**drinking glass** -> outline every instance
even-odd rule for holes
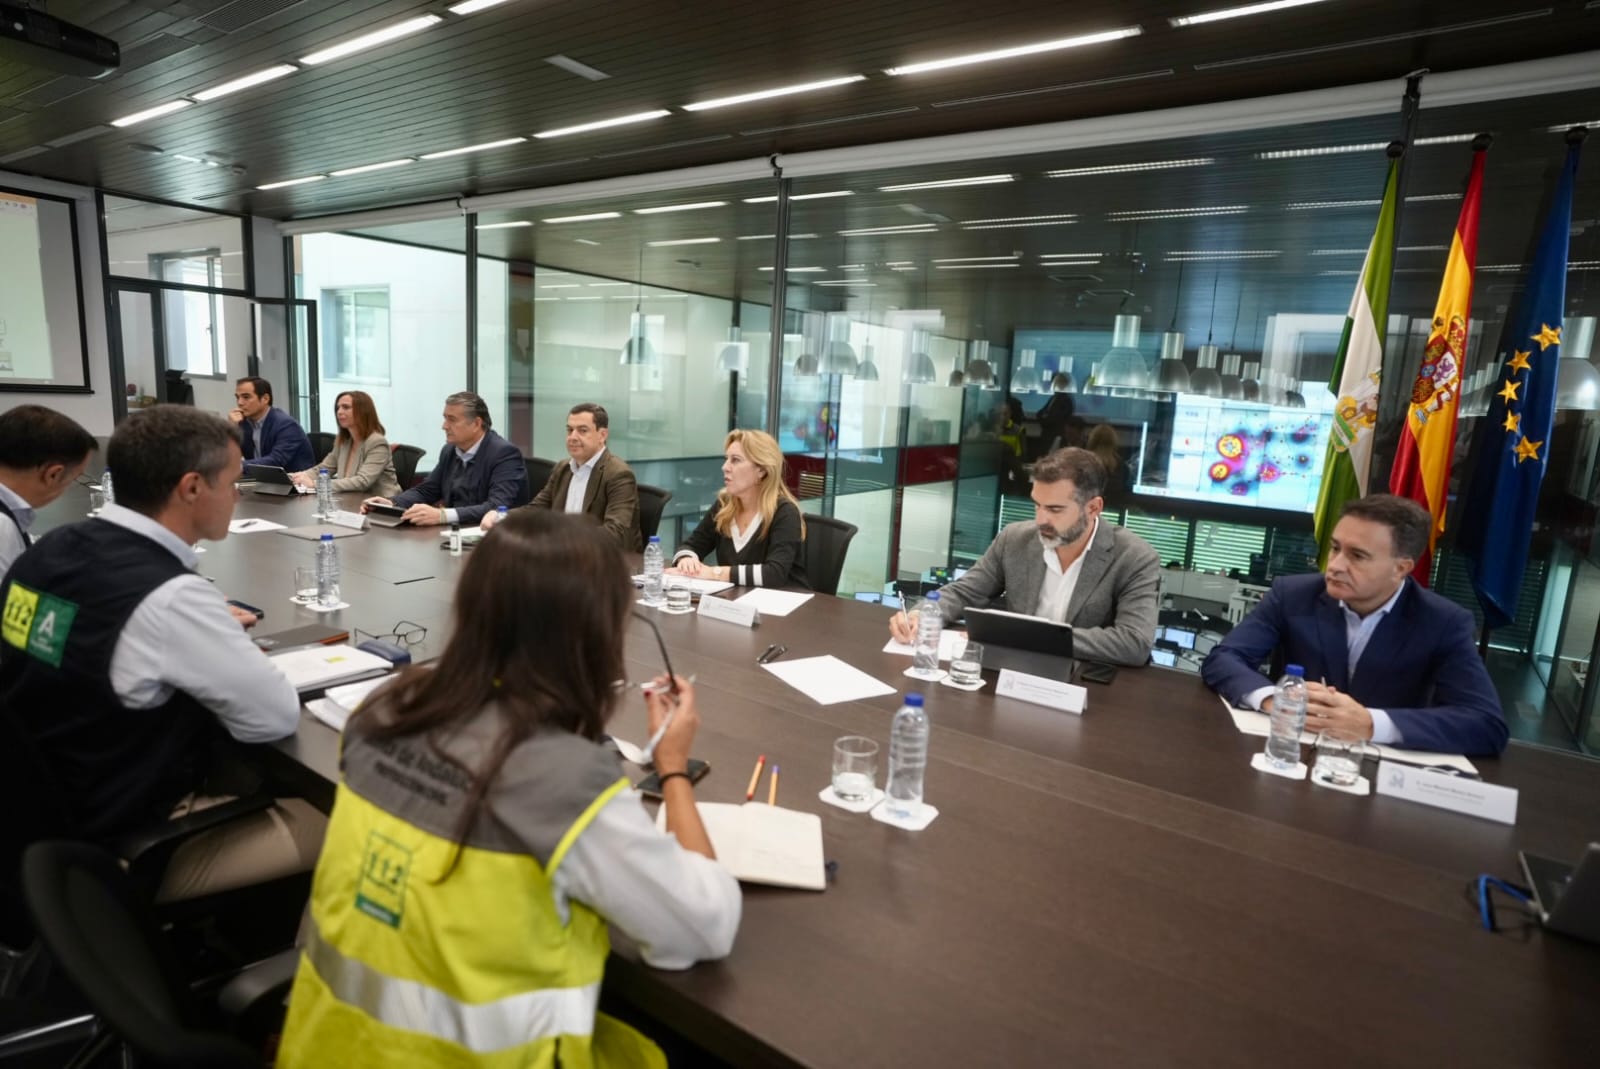
[[[101,512],[105,504],[105,495],[103,490],[97,487],[90,489],[89,493],[90,505],[88,516],[93,517],[98,516]]]
[[[292,600],[297,603],[309,605],[316,602],[318,594],[318,585],[315,567],[309,566],[296,566],[294,570],[294,587],[295,593]]]
[[[950,675],[952,682],[964,686],[972,686],[981,682],[983,650],[982,644],[968,640],[960,650],[953,655],[950,664]]]
[[[839,799],[851,802],[866,801],[871,797],[875,788],[878,745],[874,740],[859,736],[847,736],[837,739],[834,745],[832,771],[832,790]]]
[[[667,610],[675,612],[687,612],[691,606],[691,592],[687,585],[680,583],[671,583],[666,587],[665,596]]]
[[[1319,734],[1315,742],[1315,760],[1312,775],[1321,782],[1340,787],[1352,787],[1361,777],[1361,763],[1364,758],[1376,759],[1379,755],[1376,747],[1366,740],[1345,732],[1325,731]]]

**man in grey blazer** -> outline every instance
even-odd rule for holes
[[[1098,458],[1087,450],[1070,447],[1056,450],[1037,462],[1032,472],[1035,519],[1007,525],[972,569],[939,592],[944,622],[954,622],[966,608],[997,608],[1072,624],[1076,658],[1135,667],[1147,663],[1157,629],[1160,560],[1155,550],[1137,535],[1115,524],[1099,525],[1106,474]],[[914,640],[918,615],[897,613],[891,619],[891,633],[902,642]]]

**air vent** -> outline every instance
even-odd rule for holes
[[[119,76],[131,71],[177,54],[195,46],[195,42],[168,33],[159,33],[139,41],[125,49],[122,54],[122,62],[114,76]]]
[[[232,33],[298,5],[305,0],[235,0],[195,20],[205,26],[223,33]]]
[[[88,79],[64,75],[54,78],[14,98],[15,103],[31,108],[44,108],[52,106],[93,88],[97,83]]]
[[[1091,300],[1111,302],[1120,302],[1134,297],[1133,292],[1125,289],[1114,288],[1106,289],[1088,289],[1083,291],[1082,296]]]

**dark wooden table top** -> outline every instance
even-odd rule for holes
[[[1508,908],[1502,933],[1484,933],[1463,889],[1480,871],[1518,878],[1517,849],[1573,858],[1600,826],[1600,764],[1522,745],[1479,765],[1486,779],[1520,788],[1519,822],[1512,828],[1385,797],[1356,798],[1254,773],[1247,764],[1262,740],[1242,735],[1197,677],[1155,667],[1121,671],[1111,686],[1092,686],[1082,718],[993,696],[993,680],[978,694],[921,685],[933,727],[926,791],[941,815],[925,832],[909,833],[821,804],[836,736],[861,733],[880,741],[880,785],[897,696],[821,707],[754,664],[769,642],[788,645],[787,659],[830,653],[904,692],[909,659],[885,653],[887,608],[819,595],[788,617],[766,619],[754,630],[691,616],[655,615],[679,675],[696,674],[703,726],[694,750],[714,767],[696,791],[704,801],[740,802],[758,752],[782,767],[780,804],[819,814],[837,879],[821,894],[747,886],[739,940],[729,959],[673,974],[645,968],[620,937],[606,985],[737,1065],[871,1066],[1250,1065],[1594,1065],[1600,949],[1529,928]],[[449,595],[463,561],[438,550],[438,530],[398,529],[339,540],[350,607],[326,621],[374,632],[405,618],[430,628],[417,658],[436,655],[449,636]],[[231,595],[268,609],[267,631],[323,619],[290,603],[292,566],[312,560],[312,542],[253,533],[210,547],[200,567]],[[307,715],[298,736],[268,749],[277,772],[326,806],[337,774],[337,736]],[[626,636],[630,679],[643,680],[661,669],[648,627],[635,621]],[[311,501],[246,498],[238,514],[308,524]],[[612,720],[615,734],[642,743],[646,734],[642,703],[628,702]]]

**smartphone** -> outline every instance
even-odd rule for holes
[[[1080,675],[1083,680],[1101,684],[1110,684],[1116,678],[1117,670],[1113,665],[1095,662],[1083,662],[1080,671]]]
[[[649,776],[638,784],[636,789],[642,794],[648,797],[660,800],[662,796],[658,773],[652,772]],[[709,771],[709,765],[706,761],[690,758],[686,770],[692,783],[698,783]]]
[[[235,599],[228,599],[226,603],[247,612],[252,613],[260,620],[265,619],[265,613],[262,609]]]

